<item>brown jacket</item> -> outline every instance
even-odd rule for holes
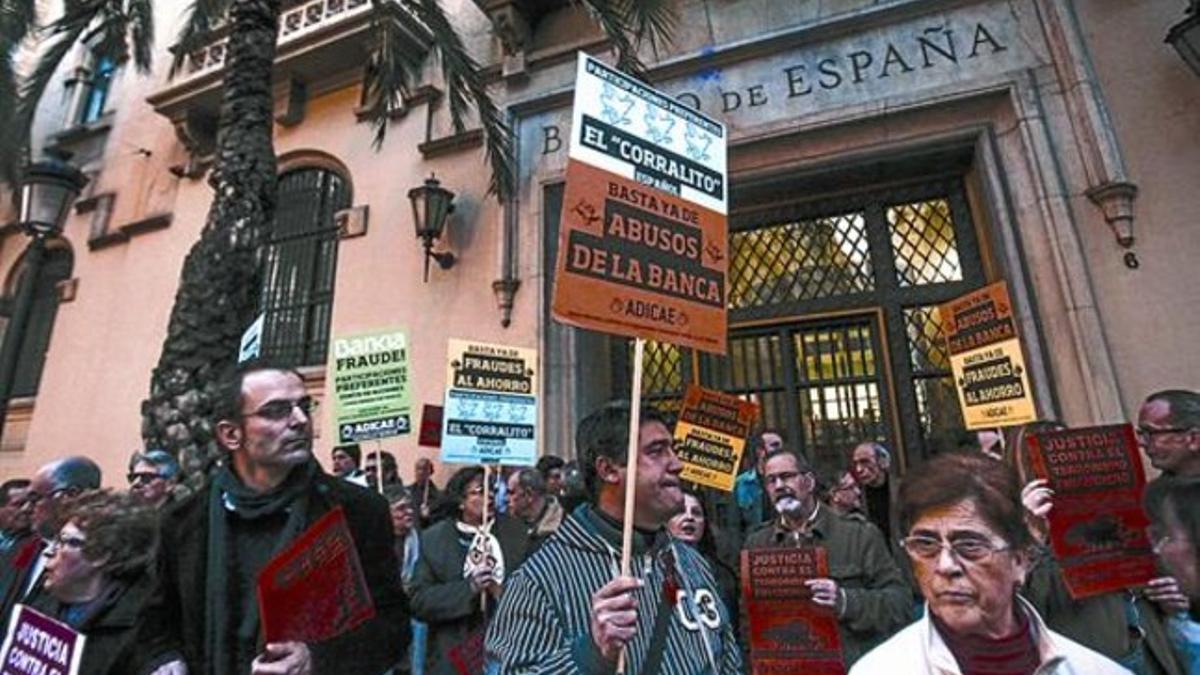
[[[808,535],[786,529],[779,520],[765,523],[747,537],[745,548],[783,548],[802,545],[819,545],[827,550],[830,576],[844,592],[844,602],[839,605],[839,629],[847,668],[868,651],[885,640],[913,619],[913,606],[911,593],[876,526],[862,520],[841,515],[827,506],[819,504]],[[742,627],[749,625],[743,608]]]

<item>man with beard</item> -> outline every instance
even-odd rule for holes
[[[34,536],[26,538],[9,552],[6,565],[0,572],[0,629],[5,628],[15,603],[28,603],[37,599],[41,593],[45,559],[43,552],[58,533],[59,525],[56,521],[57,510],[63,501],[77,496],[88,490],[99,489],[101,482],[101,472],[98,466],[88,458],[76,456],[51,462],[41,467],[35,474],[24,496],[19,516],[32,525]]]
[[[666,530],[667,521],[682,507],[681,464],[674,450],[668,422],[659,411],[649,408],[640,412],[635,482],[627,484],[630,404],[618,401],[586,416],[577,429],[576,444],[591,501],[573,511],[551,537],[510,577],[485,642],[488,674],[540,672],[611,673],[623,651],[628,674],[678,675],[701,672],[727,674],[742,673],[741,660],[729,616],[708,563],[692,547],[676,543]],[[626,490],[635,490],[630,576],[618,576]]]
[[[748,549],[817,546],[826,549],[830,578],[809,579],[806,583],[816,604],[831,608],[837,615],[846,668],[850,667],[857,659],[910,621],[911,595],[878,530],[870,523],[845,516],[820,503],[816,496],[816,478],[808,462],[789,449],[769,453],[764,461],[765,486],[777,517],[749,535],[744,546]]]
[[[215,432],[218,443],[228,454],[208,485],[162,517],[157,592],[145,612],[145,633],[141,642],[144,669],[161,675],[187,672],[217,675],[253,673],[371,673],[385,671],[399,661],[409,641],[408,614],[400,583],[387,502],[377,495],[324,473],[312,456],[312,415],[314,404],[297,372],[250,363],[244,364],[225,381],[214,403]],[[352,630],[322,642],[273,642],[262,645],[256,583],[263,566],[318,520],[337,507],[342,507],[375,609],[375,616]]]

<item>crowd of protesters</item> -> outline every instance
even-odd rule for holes
[[[835,616],[846,669],[855,675],[885,673],[1186,675],[1200,670],[1200,393],[1170,389],[1147,397],[1136,417],[1138,443],[1154,471],[1144,499],[1161,574],[1144,586],[1074,600],[1050,545],[1055,493],[1031,468],[1030,435],[1064,427],[1053,420],[974,436],[901,475],[888,448],[871,438],[845,448],[841,470],[824,476],[777,430],[762,430],[749,440],[744,469],[729,493],[685,483],[669,417],[649,406],[639,412],[637,473],[628,483],[630,405],[614,401],[579,422],[571,463],[548,454],[534,467],[458,468],[439,489],[430,459],[416,460],[413,482],[405,486],[394,454],[346,445],[333,448],[328,474],[313,455],[312,399],[297,372],[249,363],[224,382],[215,405],[214,431],[225,457],[201,488],[181,486],[178,462],[163,450],[134,453],[128,464],[128,492],[102,489],[100,469],[88,457],[65,457],[0,485],[0,636],[20,604],[40,611],[86,635],[81,674],[395,673],[604,673],[750,673],[750,629],[738,556],[742,550],[820,545],[827,554],[828,575],[805,581],[812,602]],[[304,532],[335,510],[344,515],[372,613],[330,636],[309,642],[265,639],[258,589],[265,566]],[[622,573],[622,531],[631,489],[633,537],[628,573]]]

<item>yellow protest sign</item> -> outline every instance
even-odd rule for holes
[[[684,466],[681,479],[726,491],[732,490],[747,437],[758,414],[758,406],[734,396],[692,385],[688,388],[675,432],[678,455]]]
[[[1000,281],[939,306],[953,375],[966,428],[970,430],[1023,424],[1035,420],[1037,415],[1010,299],[1005,282]]]

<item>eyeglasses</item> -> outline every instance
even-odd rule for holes
[[[1010,549],[1008,545],[997,545],[985,539],[976,537],[963,537],[947,542],[938,538],[917,535],[904,538],[900,541],[902,546],[911,557],[929,560],[939,557],[943,549],[948,548],[953,556],[962,562],[981,562],[988,558],[995,553]]]
[[[19,506],[30,505],[28,506],[35,506],[44,499],[48,499],[52,501],[65,497],[74,497],[83,492],[83,488],[76,486],[69,486],[55,489],[45,495],[32,491],[27,492]]]
[[[1170,434],[1177,434],[1186,433],[1193,430],[1189,428],[1152,428],[1140,426],[1134,431],[1137,437],[1143,444],[1150,444],[1159,436]]]
[[[86,539],[78,536],[65,536],[60,534],[50,541],[48,549],[55,549],[62,547],[74,550],[81,550],[86,543]]]
[[[132,486],[148,485],[161,476],[154,472],[132,472],[127,475],[128,483]]]
[[[309,395],[295,400],[282,399],[268,402],[255,411],[245,416],[252,417],[258,417],[272,421],[281,421],[291,416],[293,410],[297,408],[307,417],[312,417],[312,413],[319,405]]]

